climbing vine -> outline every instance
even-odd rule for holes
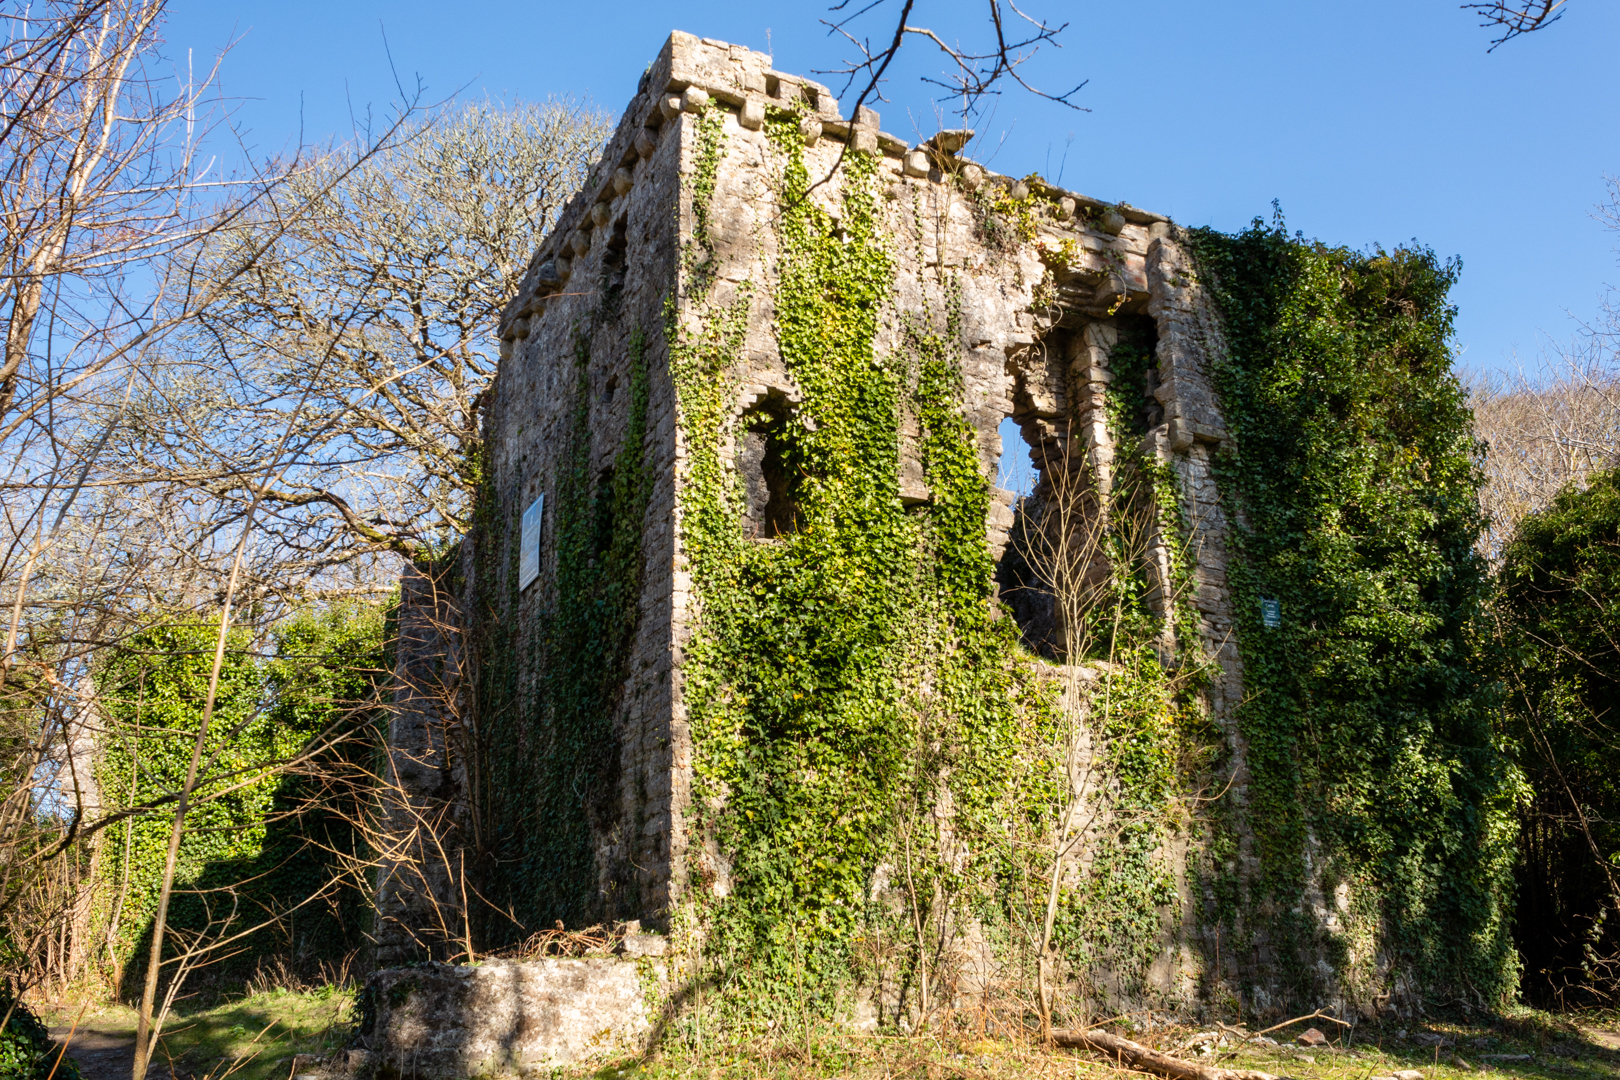
[[[1217,459],[1217,478],[1237,511],[1230,579],[1247,693],[1238,718],[1249,749],[1249,809],[1260,867],[1256,880],[1224,882],[1227,914],[1243,909],[1248,934],[1229,939],[1233,953],[1274,966],[1299,1001],[1314,1001],[1322,989],[1315,958],[1326,957],[1347,984],[1368,996],[1402,983],[1488,1005],[1503,1001],[1517,978],[1507,925],[1511,847],[1504,765],[1490,737],[1491,691],[1478,674],[1470,630],[1485,591],[1485,569],[1473,547],[1480,525],[1475,445],[1463,389],[1451,371],[1449,290],[1459,270],[1422,247],[1360,253],[1289,237],[1279,221],[1230,236],[1204,230],[1190,235],[1225,321],[1229,350],[1212,374],[1240,452]],[[1261,599],[1280,602],[1280,626],[1264,625]]]
[[[558,920],[577,925],[640,908],[638,897],[625,893],[602,896],[601,881],[634,882],[634,875],[602,871],[592,839],[616,813],[619,746],[613,723],[621,709],[637,618],[643,567],[642,541],[653,476],[645,460],[648,389],[645,335],[638,326],[629,334],[629,414],[617,455],[606,471],[593,471],[590,376],[592,334],[582,326],[575,333],[572,409],[564,459],[546,510],[554,522],[555,588],[540,618],[526,667],[537,674],[527,694],[516,693],[516,673],[501,666],[515,648],[508,629],[484,648],[488,697],[499,706],[481,711],[486,783],[479,803],[490,845],[485,868],[485,941],[495,945]],[[508,611],[516,610],[516,565],[510,568]]]
[[[377,685],[389,671],[387,607],[340,602],[324,609],[298,612],[271,631],[269,659],[261,661],[245,627],[231,633],[206,749],[216,781],[202,785],[187,818],[168,923],[178,934],[220,936],[269,923],[243,941],[225,967],[237,975],[262,955],[276,954],[309,968],[360,947],[369,922],[370,901],[362,882],[350,880],[344,866],[366,855],[359,825],[366,797],[349,783],[355,768],[372,769],[383,717],[374,706]],[[159,812],[135,814],[123,830],[114,830],[100,869],[99,910],[116,967],[144,961],[166,854],[171,818],[160,800],[181,785],[204,704],[217,627],[186,621],[136,634],[106,659],[99,673],[109,723],[96,780],[113,805],[159,802]],[[327,749],[289,776],[281,766],[318,738]],[[289,911],[297,900],[318,895],[324,901]]]
[[[698,927],[711,980],[729,986],[733,1019],[770,1024],[797,1008],[832,1009],[852,976],[897,988],[894,1022],[914,1008],[930,983],[949,983],[949,939],[975,928],[1013,970],[1029,965],[1052,872],[1051,829],[1065,801],[1055,683],[1019,646],[1017,626],[991,604],[994,563],[984,534],[991,494],[963,403],[960,283],[944,274],[920,311],[890,308],[899,254],[886,227],[875,156],[846,153],[836,214],[811,187],[797,116],[784,111],[766,122],[779,173],[774,331],[785,368],[802,400],[780,429],[798,527],[766,541],[745,534],[741,472],[726,457],[736,433],[727,375],[740,358],[752,287],[716,303],[706,277],[688,275],[681,321],[672,300],[667,325],[687,458],[682,478],[682,538],[702,622],[686,653],[684,692],[694,748],[693,887],[679,926]],[[1063,890],[1056,946],[1075,971],[1117,963],[1143,972],[1162,934],[1161,911],[1176,895],[1163,863],[1164,809],[1173,796],[1180,700],[1153,658],[1155,677],[1120,666],[1107,730],[1113,773],[1140,795],[1110,866]],[[913,418],[928,502],[908,507],[899,495],[903,418]],[[711,188],[693,180],[693,237],[685,265],[702,265]],[[721,129],[699,126],[698,161],[719,161]],[[881,348],[885,317],[893,320],[893,350]]]

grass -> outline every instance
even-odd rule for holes
[[[1620,1055],[1602,1042],[1615,1028],[1615,1017],[1586,1017],[1583,1024],[1528,1010],[1490,1022],[1368,1025],[1328,1047],[1296,1048],[1288,1040],[1306,1029],[1303,1023],[1273,1034],[1281,1043],[1276,1047],[1244,1043],[1227,1033],[1230,1046],[1202,1056],[1183,1047],[1200,1028],[1165,1023],[1149,1030],[1116,1028],[1117,1033],[1204,1064],[1260,1070],[1300,1080],[1367,1080],[1405,1070],[1420,1070],[1426,1080],[1487,1080],[1542,1077],[1559,1080],[1615,1080],[1620,1077]],[[1031,1041],[825,1034],[818,1036],[731,1046],[700,1055],[671,1050],[644,1058],[627,1058],[565,1073],[594,1080],[808,1080],[813,1077],[846,1080],[1062,1080],[1095,1077],[1117,1078],[1125,1071],[1080,1052],[1043,1049]],[[1527,1060],[1511,1060],[1503,1056],[1529,1055]]]
[[[325,1055],[341,1047],[349,1035],[349,1016],[354,997],[353,991],[328,986],[306,991],[270,989],[210,1007],[171,1015],[153,1059],[180,1077],[230,1077],[234,1080],[288,1080],[296,1054]],[[127,1034],[132,1040],[136,1025],[136,1009],[115,1005],[87,1011],[79,1027],[109,1034]],[[52,1025],[72,1025],[78,1010],[63,1010],[49,1017]]]
[[[1336,1039],[1332,1045],[1308,1049],[1291,1042],[1308,1024],[1274,1032],[1278,1047],[1244,1042],[1222,1028],[1169,1022],[1116,1026],[1116,1033],[1205,1064],[1254,1069],[1303,1080],[1364,1080],[1414,1068],[1428,1080],[1620,1080],[1620,1014],[1557,1015],[1525,1009],[1501,1017],[1412,1024],[1363,1025],[1341,1039],[1331,1023],[1315,1023]],[[1031,1040],[967,1037],[859,1035],[823,1029],[774,1039],[706,1047],[702,1054],[671,1046],[652,1054],[555,1070],[557,1080],[1019,1080],[1071,1080],[1119,1076],[1123,1071],[1080,1052],[1043,1049]],[[175,1017],[164,1037],[159,1062],[172,1062],[177,1076],[241,1080],[289,1080],[296,1054],[325,1055],[341,1047],[347,1037],[353,992],[327,987],[308,991],[269,990]],[[134,1010],[114,1006],[87,1014],[82,1025],[105,1032],[134,1029]],[[1186,1047],[1196,1032],[1224,1033],[1229,1043],[1202,1056]],[[52,1021],[70,1024],[72,1016],[60,1013]]]

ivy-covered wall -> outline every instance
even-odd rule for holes
[[[1239,520],[1231,577],[1247,694],[1236,714],[1248,751],[1249,798],[1240,815],[1256,839],[1256,874],[1216,873],[1219,918],[1242,929],[1227,941],[1250,983],[1263,979],[1298,1001],[1323,996],[1338,981],[1363,1002],[1463,1000],[1492,1007],[1511,995],[1518,972],[1510,938],[1512,841],[1507,764],[1491,737],[1492,688],[1483,677],[1475,634],[1488,576],[1474,545],[1481,525],[1476,445],[1464,391],[1452,369],[1450,288],[1461,268],[1420,247],[1358,252],[1289,236],[1279,219],[1230,236],[1204,230],[1190,238],[1217,296],[1229,350],[1212,372],[1236,448],[1217,460],[1216,475]],[[1262,598],[1280,604],[1280,624],[1264,625]]]
[[[504,362],[483,407],[486,453],[476,527],[463,549],[468,670],[456,745],[467,749],[467,815],[451,838],[456,876],[464,864],[470,918],[480,949],[507,946],[543,929],[658,916],[670,899],[676,767],[671,736],[672,607],[676,588],[673,548],[674,408],[663,329],[668,287],[675,274],[681,140],[621,125],[587,187],[564,213],[565,223],[538,254],[505,323]],[[536,580],[524,588],[519,581],[521,515],[543,496]]]
[[[899,144],[868,110],[844,120],[826,89],[767,68],[763,55],[675,34],[652,67],[586,188],[541,247],[501,326],[507,358],[486,403],[486,492],[467,559],[475,834],[467,841],[485,946],[551,927],[634,917],[671,935],[680,1038],[715,1030],[769,1031],[811,1012],[906,1025],[943,1007],[1050,999],[1056,1017],[1129,1001],[1276,1009],[1330,999],[1364,1008],[1446,992],[1494,1002],[1509,982],[1500,765],[1482,726],[1487,696],[1470,668],[1468,630],[1480,589],[1471,437],[1449,362],[1448,270],[1424,252],[1364,255],[1312,246],[1275,230],[1184,235],[1159,216],[988,173],[962,156]],[[997,490],[1001,420],[1017,421],[1041,475],[1030,499]],[[539,582],[518,588],[519,514],[544,493]],[[1072,573],[1037,566],[1054,536],[1085,548]],[[1050,647],[1031,652],[1023,608],[1047,611]],[[1281,626],[1261,624],[1261,599],[1280,602]]]

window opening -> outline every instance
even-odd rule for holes
[[[1009,415],[1000,423],[1001,451],[998,463],[998,497],[1011,501],[1013,517],[1008,540],[995,574],[999,604],[1017,623],[1025,648],[1050,659],[1060,659],[1062,637],[1057,599],[1051,584],[1041,572],[1043,549],[1039,532],[1045,521],[1045,501],[1041,496],[1041,469],[1025,435],[1025,426]]]
[[[778,398],[769,398],[744,413],[739,439],[738,462],[745,488],[744,530],[752,539],[769,539],[794,532],[798,525],[798,509],[791,490],[791,471],[788,451],[786,402]]]

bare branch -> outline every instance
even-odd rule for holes
[[[1487,51],[1491,51],[1513,38],[1545,28],[1561,18],[1564,0],[1491,0],[1491,2],[1467,3],[1461,5],[1461,9],[1472,11],[1483,17],[1480,27],[1496,27],[1500,32]]]

